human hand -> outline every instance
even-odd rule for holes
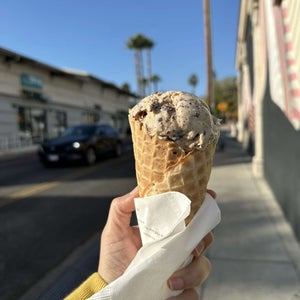
[[[198,291],[196,287],[204,282],[207,278],[210,272],[211,268],[210,262],[203,254],[213,242],[213,235],[210,231],[197,246],[192,253],[194,257],[191,263],[185,267],[175,272],[169,279],[167,283],[171,290],[184,290],[180,295],[168,298],[167,300],[199,300],[200,298]],[[216,198],[216,193],[212,190],[206,190],[213,198]]]
[[[107,222],[103,230],[101,238],[100,258],[98,270],[99,275],[108,283],[113,281],[122,275],[141,247],[142,243],[139,228],[136,226],[130,226],[130,222],[132,214],[135,210],[134,202],[134,198],[138,197],[138,191],[137,187],[129,193],[123,196],[113,199],[110,208]]]
[[[210,262],[203,254],[213,241],[213,235],[210,231],[197,246],[193,252],[193,258],[192,262],[185,267],[177,271],[168,279],[167,284],[171,290],[184,290],[180,295],[168,298],[168,300],[196,300],[200,299],[198,291],[197,286],[201,285],[207,278],[210,272],[211,268]]]
[[[137,226],[130,226],[131,215],[135,209],[134,204],[134,198],[138,196],[138,191],[136,187],[133,191],[121,197],[115,198],[112,202],[107,222],[103,230],[101,240],[100,260],[98,270],[99,275],[108,283],[113,281],[122,275],[142,245],[140,234],[139,230]],[[170,298],[175,300],[188,300],[199,299],[197,291],[195,287],[204,282],[208,275],[210,270],[210,265],[209,260],[201,255],[213,241],[213,236],[210,232],[198,245],[193,252],[194,258],[192,262],[184,268],[174,273],[168,281],[169,287],[174,290],[184,290],[184,292],[178,296]],[[215,199],[216,193],[208,189],[208,191]]]

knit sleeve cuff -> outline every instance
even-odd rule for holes
[[[63,300],[82,300],[86,299],[90,297],[97,292],[104,288],[107,284],[100,276],[98,273],[93,273],[92,275],[88,277],[85,281],[70,294]]]

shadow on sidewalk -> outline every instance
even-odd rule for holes
[[[213,166],[219,166],[235,164],[244,163],[249,163],[252,161],[252,157],[242,148],[242,146],[236,139],[228,137],[226,134],[225,139],[225,146],[224,150],[221,151],[217,149],[216,153],[215,154]]]

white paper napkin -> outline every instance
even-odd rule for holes
[[[215,200],[208,193],[201,207],[193,218],[189,225],[185,227],[184,219],[190,214],[190,200],[183,194],[176,192],[168,192],[166,193],[143,198],[135,198],[136,212],[142,238],[143,245],[132,262],[122,276],[111,283],[102,290],[88,299],[91,300],[164,300],[171,296],[179,293],[170,290],[166,283],[169,277],[177,270],[189,261],[192,252],[205,235],[213,229],[221,221],[221,213]]]

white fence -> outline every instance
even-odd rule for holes
[[[37,143],[39,141],[34,140],[32,137],[28,137],[10,136],[0,136],[0,150],[3,151],[9,150],[12,149],[18,149],[27,147]]]

